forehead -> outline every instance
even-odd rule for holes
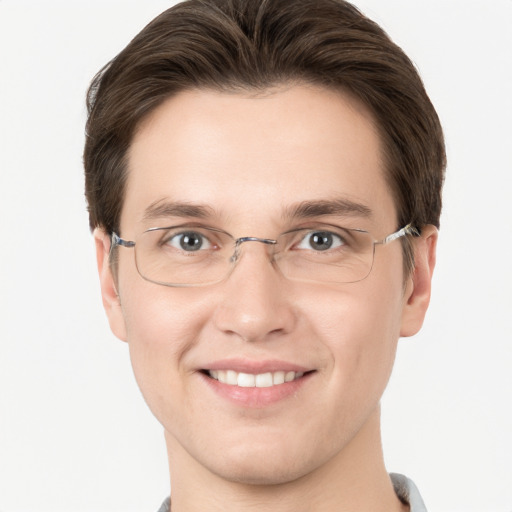
[[[301,202],[342,200],[361,205],[374,215],[376,224],[384,217],[395,217],[394,206],[384,175],[381,141],[371,114],[361,103],[347,94],[315,87],[291,86],[260,94],[232,93],[204,90],[185,91],[169,99],[152,113],[139,127],[128,154],[128,179],[121,224],[126,229],[147,217],[147,210],[156,204],[179,203],[205,206],[205,214],[226,222],[262,223],[268,218],[275,222]]]

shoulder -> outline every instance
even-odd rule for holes
[[[170,497],[166,498],[160,507],[157,512],[170,512]]]
[[[400,500],[410,506],[410,512],[427,512],[427,510],[420,494],[414,482],[405,476],[397,473],[389,473],[396,493]]]

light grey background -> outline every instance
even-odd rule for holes
[[[81,158],[85,115],[84,98],[86,87],[95,72],[150,20],[173,2],[80,1],[76,2],[6,0],[0,1],[0,450],[0,509],[5,512],[154,511],[168,492],[167,462],[161,429],[145,407],[131,374],[126,346],[111,335],[102,310],[84,200]],[[511,249],[512,223],[510,196],[512,166],[512,0],[362,0],[356,3],[369,15],[382,24],[418,65],[446,131],[449,161],[444,210],[432,304],[422,333],[400,343],[395,372],[383,401],[384,447],[389,470],[409,474],[418,484],[430,511],[512,511],[512,337],[511,333],[512,297]]]

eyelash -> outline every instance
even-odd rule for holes
[[[302,228],[287,233],[288,235],[301,234],[301,238],[297,241],[293,240],[286,246],[290,249],[298,250],[302,249],[314,252],[326,252],[331,249],[337,249],[349,245],[347,237],[333,231],[332,227],[326,226],[320,227]],[[199,227],[189,227],[188,229],[184,226],[182,231],[167,233],[160,239],[159,244],[161,246],[167,245],[186,252],[192,253],[201,250],[210,250],[223,245],[212,240],[213,231],[206,234],[202,232]],[[311,244],[315,242],[311,239],[316,235],[320,238],[317,250],[311,245],[308,247],[301,247],[302,243]],[[194,243],[187,245],[187,241],[183,239],[187,236],[199,239],[199,246],[194,249]],[[327,244],[325,248],[319,247],[322,243]],[[202,247],[207,243],[209,247]]]

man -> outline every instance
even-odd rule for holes
[[[128,343],[135,375],[149,407],[164,428],[170,468],[173,512],[206,510],[333,511],[426,510],[415,486],[403,475],[387,475],[381,450],[379,402],[392,369],[398,337],[412,335],[420,329],[429,301],[441,204],[440,194],[446,160],[440,123],[411,62],[380,28],[345,1],[223,0],[190,0],[165,12],[148,25],[94,80],[88,96],[89,114],[84,158],[91,227],[94,231],[103,302],[114,334]],[[160,510],[170,510],[168,499]]]

